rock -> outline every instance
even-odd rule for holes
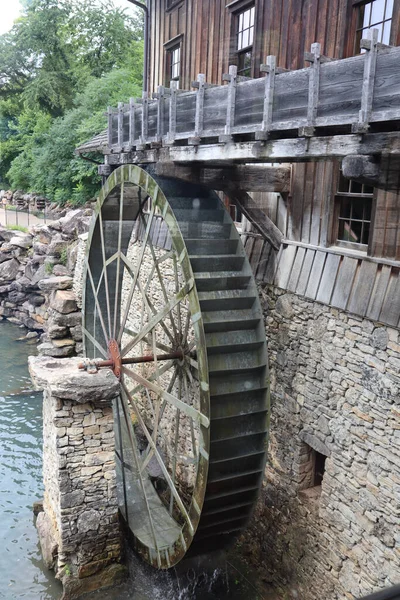
[[[43,512],[44,508],[43,507],[43,500],[39,500],[41,501],[36,501],[34,502],[32,507],[34,515],[38,517],[39,513]]]
[[[291,302],[288,294],[284,294],[277,299],[275,308],[277,312],[281,314],[283,317],[287,318],[291,318],[294,314]]]
[[[304,430],[300,432],[300,438],[312,448],[321,454],[328,457],[331,455],[330,449],[320,440],[314,435]]]
[[[388,334],[386,328],[380,327],[379,327],[375,329],[374,330],[371,336],[371,344],[376,348],[383,350],[385,350],[387,347],[389,340]]]
[[[48,515],[44,512],[39,512],[36,523],[43,559],[48,569],[52,569],[54,567],[58,551],[58,545],[55,538],[55,533],[53,529],[51,521]]]
[[[53,339],[52,341],[53,345],[57,348],[62,348],[72,346],[74,347],[75,345],[75,341],[70,338],[64,338],[62,339]]]
[[[77,305],[75,295],[73,291],[65,290],[58,290],[52,294],[50,300],[50,304],[51,308],[58,312],[62,314],[67,314],[72,313],[77,311]]]
[[[42,296],[38,294],[31,294],[28,298],[29,301],[33,306],[38,307],[44,304],[45,300],[46,299]]]
[[[72,356],[74,353],[74,346],[66,345],[68,346],[57,347],[51,343],[47,342],[38,345],[38,352],[46,357],[54,357],[59,358]]]
[[[9,240],[10,245],[16,246],[24,249],[28,249],[32,247],[32,237],[27,234],[23,236],[15,236]]]
[[[38,284],[38,282],[47,277],[48,277],[48,274],[46,273],[46,269],[44,264],[42,264],[36,272],[32,278],[31,283],[34,286]]]
[[[5,228],[0,226],[0,238],[7,242],[8,242],[14,237],[22,237],[26,235],[25,233]]]
[[[65,276],[69,276],[72,274],[71,273],[67,267],[63,265],[59,264],[57,265],[55,265],[53,269],[53,275],[59,277]]]
[[[82,325],[82,313],[78,311],[67,314],[62,314],[56,311],[52,311],[51,318],[53,323],[59,325],[69,327],[74,327]]]
[[[54,339],[61,338],[65,338],[68,332],[68,328],[57,325],[51,324],[49,325],[48,326],[47,331],[49,338]]]
[[[39,337],[39,334],[35,331],[31,331],[26,334],[25,339],[33,339]]]
[[[38,282],[38,286],[42,291],[49,292],[55,290],[63,290],[71,288],[73,282],[73,278],[69,276],[61,275],[63,276],[53,276],[43,279]]]
[[[102,569],[94,574],[89,576],[90,569],[90,565],[100,562],[100,560],[95,563],[90,563],[86,571],[82,569],[82,574],[77,578],[66,575],[60,574],[59,577],[62,581],[63,587],[63,595],[62,600],[70,600],[78,598],[87,593],[102,589],[103,588],[114,587],[120,584],[129,575],[126,567],[117,563],[113,563]]]
[[[67,508],[71,508],[79,506],[83,503],[85,494],[83,490],[77,490],[61,495],[60,499],[61,509]]]
[[[69,236],[74,238],[81,234],[86,232],[89,228],[90,218],[88,217],[84,217],[84,211],[78,209],[69,212],[66,216],[58,220],[60,224],[63,232]]]
[[[77,522],[78,531],[81,533],[86,533],[89,531],[97,531],[100,525],[100,513],[92,508],[91,510],[83,511],[80,515]]]
[[[38,241],[34,241],[33,244],[33,248],[34,252],[40,255],[45,255],[47,252],[47,245],[39,242]]]
[[[79,325],[78,326],[70,328],[70,332],[71,336],[75,341],[80,342],[82,341],[82,327],[83,326]]]
[[[16,259],[11,259],[11,260],[4,262],[0,264],[0,281],[11,281],[15,279],[18,273],[20,264]]]

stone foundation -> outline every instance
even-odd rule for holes
[[[93,375],[78,371],[79,359],[56,359],[31,357],[29,363],[30,372],[37,387],[44,390],[43,419],[43,472],[45,491],[43,507],[44,511],[38,515],[37,525],[44,558],[48,566],[54,570],[63,583],[65,600],[76,598],[84,593],[119,582],[124,574],[124,568],[120,565],[121,549],[115,479],[113,421],[111,401],[119,392],[119,383],[110,370],[101,371]]]
[[[352,600],[400,582],[400,340],[399,331],[264,285],[260,290],[264,308],[271,369],[272,417],[269,457],[262,495],[251,527],[241,541],[241,549],[255,560],[264,576],[286,590],[286,596],[303,600]]]

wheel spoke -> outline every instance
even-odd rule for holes
[[[135,381],[161,397],[169,403],[178,408],[189,417],[207,427],[209,426],[209,419],[198,410],[172,395],[171,393],[167,392],[150,380],[143,377],[137,373],[125,367],[122,367],[122,372]]]
[[[88,259],[86,263],[87,267],[87,271],[91,285],[96,307],[98,312],[99,317],[103,331],[105,341],[108,345],[109,339],[106,330],[102,313],[95,287],[91,270]]]
[[[109,294],[108,279],[106,263],[105,247],[104,238],[103,223],[101,209],[99,212],[99,224],[101,243],[102,254],[103,264],[103,270],[101,276],[102,277],[104,272],[104,277],[106,296],[107,314],[108,318],[109,332],[109,336],[111,340],[111,320],[110,299]]]
[[[164,319],[176,304],[182,301],[192,288],[194,282],[191,278],[181,289],[178,294],[174,295],[168,303],[145,325],[140,333],[121,350],[121,356],[124,356],[154,328],[158,323]]]
[[[114,311],[113,338],[115,339],[116,334],[117,322],[118,309],[119,293],[119,283],[121,263],[121,254],[122,232],[123,215],[124,199],[124,184],[122,181],[121,186],[120,197],[119,214],[118,237],[117,263],[116,284],[115,294]]]
[[[145,502],[147,513],[148,514],[150,527],[154,543],[158,558],[158,563],[161,563],[158,545],[155,530],[147,497],[146,493],[143,478],[140,469],[140,460],[137,451],[137,447],[132,430],[131,420],[128,415],[128,408],[125,404],[123,394],[121,394],[121,403],[127,428],[130,441],[133,452],[137,470],[139,476],[140,484]],[[124,386],[122,386],[126,396],[127,404],[130,398],[129,394],[124,388]]]
[[[161,343],[161,342],[156,341],[156,345],[158,349],[162,350],[166,353],[168,354],[173,352],[174,351],[172,347],[166,345]],[[123,332],[133,337],[138,336],[138,332],[126,327]],[[147,336],[146,336],[142,339],[147,342],[148,345],[150,345],[149,337]]]
[[[197,458],[197,449],[194,431],[193,424],[193,420],[191,419],[189,420],[191,435],[193,452],[194,458]],[[188,400],[189,396],[189,392],[187,384],[187,379],[183,376],[183,381],[186,399],[187,398]]]
[[[151,212],[150,212],[144,237],[140,253],[136,270],[134,272],[134,276],[131,285],[124,314],[121,321],[121,325],[117,340],[120,344],[122,336],[129,314],[130,308],[134,293],[138,276],[143,259],[147,242],[149,236],[151,225],[155,210],[156,205],[153,201]]]
[[[175,428],[175,435],[173,452],[172,471],[172,480],[175,485],[176,468],[177,460],[177,455],[179,439],[180,413],[180,409],[177,409],[176,413]],[[182,396],[182,379],[180,375],[179,379],[178,394],[180,400]],[[172,516],[173,508],[173,496],[171,492],[170,503],[170,513]]]
[[[83,332],[90,341],[100,352],[104,357],[108,359],[108,354],[107,352],[99,343],[89,332],[84,326],[82,326],[82,330]]]
[[[181,498],[158,451],[156,446],[151,436],[146,427],[139,410],[135,402],[128,392],[124,383],[122,381],[122,386],[127,396],[131,402],[131,405],[135,413],[139,423],[153,451],[155,457],[158,463],[169,486],[182,515],[186,521],[192,534],[194,534],[194,529],[189,516]]]
[[[157,311],[156,309],[147,295],[142,288],[139,279],[138,281],[138,287],[142,295],[143,300],[148,310],[148,316],[151,317],[151,315],[157,315]],[[169,331],[163,320],[160,320],[160,325],[163,329],[165,333],[170,340],[173,345],[174,343],[174,338]]]
[[[175,293],[177,293],[179,289],[179,281],[177,263],[177,258],[175,253],[173,256],[174,273],[175,281]],[[177,312],[178,328],[179,332],[183,332],[182,331],[181,306],[179,304],[177,307]],[[172,321],[172,317],[171,315],[171,319]],[[178,337],[177,334],[176,337]]]

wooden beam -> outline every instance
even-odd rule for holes
[[[265,213],[265,212],[258,208],[253,206],[253,200],[250,195],[243,191],[237,190],[236,191],[229,193],[229,198],[235,202],[245,216],[257,230],[271,245],[275,250],[279,250],[284,237],[282,233]]]
[[[369,185],[389,191],[395,191],[400,189],[400,156],[381,157],[357,155],[349,155],[342,160],[342,170],[344,177],[354,180],[360,183]]]
[[[165,147],[137,152],[124,152],[124,162],[119,159],[120,154],[106,149],[104,153],[110,156],[110,164],[116,164],[129,162],[135,164],[146,164],[160,162],[172,162],[185,165],[192,163],[220,163],[220,166],[237,162],[243,163],[294,162],[305,162],[324,161],[337,158],[341,159],[350,154],[400,156],[400,132],[385,132],[381,133],[369,133],[364,135],[350,134],[309,138],[292,138],[272,140],[265,142],[240,142],[225,144],[206,144],[194,147],[184,146]]]
[[[284,193],[289,191],[291,170],[289,166],[283,166],[277,167],[256,165],[236,166],[217,168],[203,168],[198,165],[192,167],[176,165],[173,163],[157,163],[156,168],[156,173],[161,176],[172,177],[182,180],[205,185],[213,189],[222,191],[237,190],[260,192],[275,192]]]

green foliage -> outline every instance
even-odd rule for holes
[[[106,128],[105,111],[108,105],[115,105],[120,101],[128,101],[131,96],[140,95],[143,63],[142,18],[140,11],[133,17],[128,15],[128,11],[114,8],[107,0],[30,0],[24,2],[25,10],[10,32],[0,36],[0,139],[1,148],[0,186],[9,185],[13,188],[40,193],[57,202],[84,203],[98,191],[100,183],[96,165],[74,155],[74,150],[79,144]]]
[[[63,264],[61,265],[66,266],[68,261],[68,252],[67,248],[63,248],[61,251],[60,256],[60,264]]]
[[[45,263],[45,272],[47,275],[51,275],[53,273],[53,269],[54,265],[51,263]]]
[[[16,231],[20,231],[26,233],[28,232],[28,228],[21,225],[6,225],[6,228],[10,230]]]

